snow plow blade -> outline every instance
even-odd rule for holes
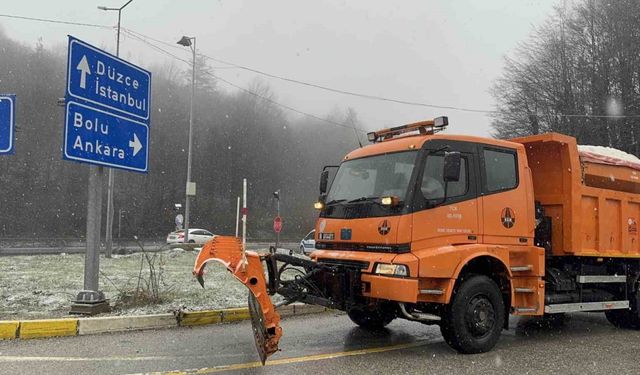
[[[237,237],[223,236],[217,236],[205,244],[198,254],[194,267],[193,273],[204,288],[203,276],[206,263],[213,260],[221,263],[241,282],[250,290],[248,304],[257,350],[263,365],[268,357],[278,351],[278,345],[282,332],[280,325],[280,318],[267,292],[267,285],[260,255],[255,252],[249,251],[243,252],[241,240]]]

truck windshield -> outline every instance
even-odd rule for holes
[[[366,198],[377,198],[385,196],[393,196],[398,197],[400,201],[404,201],[408,188],[410,178],[416,161],[417,151],[408,151],[372,156],[346,161],[341,164],[326,199],[327,205],[338,202],[361,201],[366,201]]]

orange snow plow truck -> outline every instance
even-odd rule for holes
[[[490,351],[508,325],[508,314],[557,317],[569,312],[604,311],[609,321],[617,327],[640,329],[640,240],[637,233],[640,216],[640,161],[630,155],[581,148],[573,137],[552,133],[505,140],[439,133],[449,124],[445,117],[368,133],[370,145],[352,151],[342,161],[329,184],[329,166],[323,170],[320,180],[319,216],[315,229],[316,248],[309,258],[285,254],[244,251],[240,238],[218,236],[201,248],[193,272],[201,283],[205,264],[212,259],[223,263],[249,290],[249,306],[258,352],[263,361],[277,350],[282,333],[279,316],[270,297],[276,293],[284,297],[282,304],[301,302],[345,311],[354,323],[366,329],[379,329],[397,318],[438,325],[447,344],[463,354]]]

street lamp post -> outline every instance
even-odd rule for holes
[[[187,169],[186,190],[185,203],[184,234],[184,243],[189,243],[189,229],[190,207],[190,197],[195,195],[195,183],[191,182],[192,147],[192,133],[194,107],[196,68],[196,38],[184,36],[176,43],[191,48],[193,54],[192,59],[192,77],[190,101],[190,113],[188,139],[188,156]]]
[[[109,168],[108,175],[107,198],[106,232],[105,235],[105,256],[110,259],[112,254],[113,241],[112,230],[113,224],[114,208],[113,201],[115,172],[113,168]],[[119,56],[120,35],[121,15],[123,9],[130,4],[134,0],[129,0],[122,6],[118,8],[111,8],[103,6],[98,6],[98,9],[106,11],[118,11],[117,37],[116,52],[116,56]]]

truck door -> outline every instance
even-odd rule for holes
[[[412,232],[412,250],[417,250],[450,244],[476,243],[478,234],[477,169],[477,161],[475,145],[464,142],[453,142],[431,141],[425,153],[425,158],[420,166],[421,170],[417,175],[416,190],[414,194],[414,210]],[[447,192],[445,200],[443,174],[444,158],[445,152],[444,147],[449,151],[456,151],[461,153],[461,168],[458,182],[447,182]]]
[[[533,233],[527,235],[528,219],[528,200],[525,183],[524,173],[519,166],[517,150],[508,148],[485,145],[479,145],[482,198],[483,243],[510,244],[521,245],[532,244],[526,237],[532,237]]]

